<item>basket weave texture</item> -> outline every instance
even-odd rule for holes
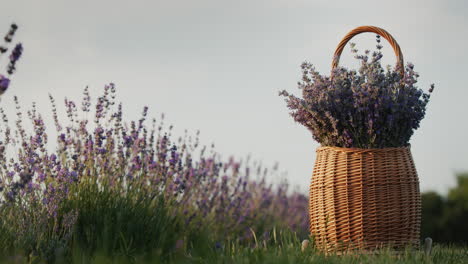
[[[399,250],[409,246],[419,247],[419,241],[421,214],[421,201],[418,177],[409,147],[376,149],[356,149],[332,147],[319,147],[313,173],[310,189],[310,231],[315,240],[315,244],[323,252],[341,252],[351,250],[372,250],[384,247],[388,247]]]

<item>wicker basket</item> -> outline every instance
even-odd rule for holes
[[[418,177],[409,147],[376,149],[367,149],[328,147],[319,147],[313,173],[310,189],[310,231],[315,241],[316,246],[323,252],[340,252],[352,250],[371,250],[390,247],[395,250],[401,250],[408,246],[419,247],[420,224],[421,218],[421,202]],[[389,40],[397,55],[399,67],[403,71],[403,58],[397,43],[385,30],[375,27],[366,26],[357,28],[346,35],[337,48],[332,67],[336,67],[342,50],[351,37],[362,32],[374,32]]]

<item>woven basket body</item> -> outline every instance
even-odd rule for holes
[[[310,188],[310,231],[315,240],[316,246],[323,252],[339,252],[351,250],[373,250],[378,248],[387,247],[397,250],[403,249],[407,246],[419,246],[419,241],[421,214],[421,202],[418,177],[409,147],[378,149],[354,149],[331,147],[319,147],[317,151],[317,155]]]

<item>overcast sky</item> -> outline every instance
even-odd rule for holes
[[[207,144],[214,142],[218,151],[225,156],[245,157],[249,154],[265,164],[279,163],[281,169],[288,172],[288,180],[305,192],[308,187],[318,145],[305,127],[293,122],[278,91],[282,88],[299,95],[296,83],[301,78],[300,65],[304,60],[313,63],[321,73],[328,74],[334,49],[343,36],[354,27],[365,25],[379,26],[390,32],[400,44],[406,61],[413,62],[420,75],[419,86],[427,91],[431,82],[437,84],[425,117],[411,141],[412,150],[423,191],[434,190],[444,193],[455,184],[454,172],[468,170],[468,122],[467,113],[468,83],[464,78],[467,73],[468,7],[464,0],[434,1],[346,1],[314,0],[225,1],[221,0],[163,1],[25,1],[17,0],[3,2],[0,29],[5,33],[13,21],[21,26],[15,39],[24,43],[25,53],[18,65],[10,90],[3,96],[1,104],[13,116],[13,95],[18,95],[22,103],[27,107],[35,100],[41,112],[50,113],[48,93],[54,95],[60,105],[65,97],[80,100],[83,88],[88,85],[93,96],[99,95],[105,83],[116,83],[119,100],[123,102],[125,115],[128,119],[137,119],[144,105],[150,106],[150,116],[158,116],[164,112],[168,123],[174,124],[179,135],[184,129],[201,131],[201,142]],[[353,40],[361,50],[374,48],[375,34],[362,34]],[[384,64],[395,64],[395,58],[388,44],[384,42]],[[342,65],[357,68],[347,47],[341,61]]]

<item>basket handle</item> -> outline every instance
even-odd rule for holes
[[[404,66],[403,56],[400,47],[395,39],[385,30],[381,28],[373,26],[360,26],[347,33],[338,45],[335,51],[332,64],[332,76],[333,74],[333,70],[338,66],[341,54],[344,48],[350,39],[355,36],[361,33],[368,32],[372,32],[377,34],[385,38],[389,42],[393,49],[397,58],[397,67],[400,73],[404,76],[404,69],[403,64]]]

